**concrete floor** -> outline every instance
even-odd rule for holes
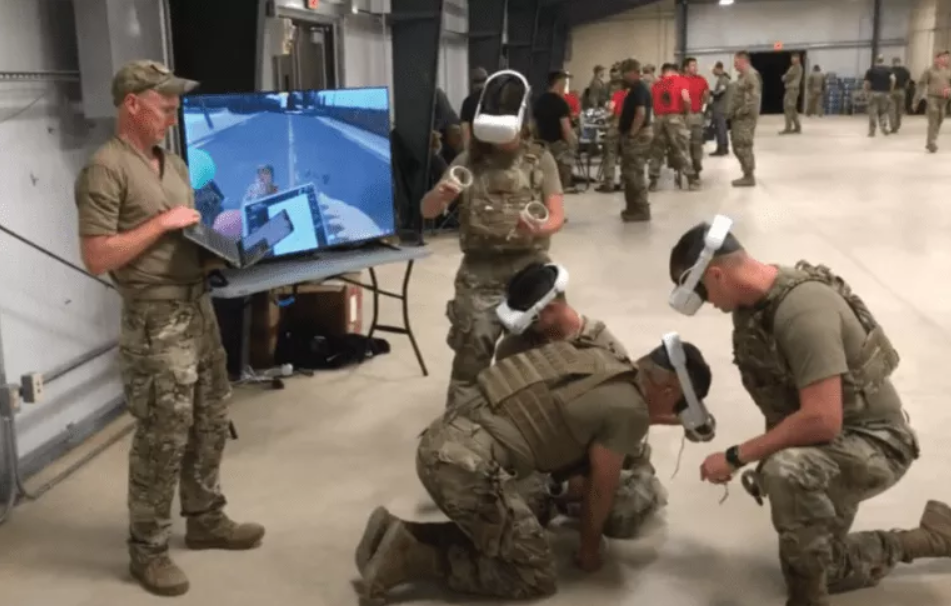
[[[681,433],[660,428],[652,434],[656,468],[670,490],[670,506],[639,541],[611,543],[605,569],[587,579],[569,565],[576,534],[562,530],[556,544],[565,565],[561,590],[548,604],[588,603],[698,605],[781,605],[785,597],[768,515],[734,483],[729,499],[720,507],[721,489],[699,482],[698,467],[706,454],[757,434],[763,425],[731,365],[730,320],[711,308],[691,319],[679,317],[666,306],[668,249],[686,228],[721,211],[734,216],[738,236],[758,257],[790,264],[803,257],[827,264],[846,277],[869,304],[903,356],[895,378],[921,439],[923,456],[896,488],[862,507],[856,526],[863,529],[914,526],[928,497],[951,500],[951,471],[942,442],[951,434],[950,378],[945,361],[951,354],[951,304],[944,297],[951,245],[949,138],[938,156],[924,153],[924,120],[911,117],[900,136],[867,139],[865,118],[804,119],[805,135],[778,138],[779,120],[764,118],[757,139],[760,187],[741,191],[728,186],[739,170],[734,158],[708,158],[703,192],[691,193],[666,190],[653,196],[654,221],[648,225],[620,223],[621,195],[585,194],[568,198],[570,225],[555,239],[554,254],[571,272],[570,298],[582,311],[606,321],[634,354],[658,344],[662,332],[674,329],[701,347],[716,371],[709,403],[719,420],[719,436],[713,445],[687,445],[679,475],[672,480]],[[351,370],[290,380],[282,393],[249,388],[240,390],[232,411],[242,439],[229,445],[223,475],[233,517],[264,522],[269,532],[261,549],[248,553],[186,552],[181,544],[182,522],[176,521],[173,554],[192,578],[192,591],[177,604],[355,605],[353,550],[370,510],[383,503],[402,516],[416,516],[426,497],[414,474],[413,456],[417,433],[442,409],[451,356],[443,340],[447,327],[443,313],[460,255],[454,237],[433,240],[434,257],[419,265],[413,286],[413,322],[432,375],[422,379],[406,340],[391,335],[394,353]],[[22,505],[0,532],[0,581],[4,602],[21,606],[132,606],[159,603],[128,580],[124,543],[127,438],[38,501]],[[932,606],[951,604],[951,560],[903,566],[877,588],[834,598],[837,605],[883,606],[904,603]],[[433,590],[407,594],[421,603],[476,603]],[[382,319],[395,320],[398,309],[385,307]],[[399,274],[390,267],[384,278],[395,283]]]

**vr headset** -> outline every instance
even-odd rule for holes
[[[491,75],[486,81],[480,97],[472,127],[473,135],[481,141],[491,144],[505,144],[513,141],[519,136],[528,110],[531,88],[524,76],[514,70],[502,70]],[[525,88],[517,114],[505,113],[500,109],[501,101],[501,94],[504,87],[504,79],[514,78]]]
[[[509,306],[508,301],[503,301],[496,309],[497,316],[506,330],[515,335],[523,334],[538,318],[542,310],[548,305],[560,294],[565,293],[569,278],[567,270],[562,266],[554,264],[544,266],[556,270],[556,278],[551,289],[528,309],[523,311],[514,309]]]
[[[688,439],[695,442],[707,442],[715,438],[716,419],[707,411],[703,402],[697,395],[687,368],[687,360],[683,345],[678,333],[670,332],[662,336],[663,345],[669,365],[676,373],[683,395],[683,400],[675,411],[683,426]]]
[[[679,282],[669,297],[669,304],[675,310],[684,315],[694,316],[706,300],[698,291],[698,287],[705,272],[717,251],[723,244],[733,225],[733,220],[724,215],[717,215],[714,220],[704,239],[704,247],[694,265],[681,276]]]

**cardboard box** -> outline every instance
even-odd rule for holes
[[[252,298],[250,360],[252,367],[262,369],[274,366],[274,353],[282,320],[291,326],[301,325],[329,336],[337,336],[349,333],[361,333],[363,328],[362,315],[363,288],[339,280],[320,283],[303,283],[293,287],[286,287],[257,295]],[[293,296],[293,302],[283,307],[277,305],[277,301],[284,300]],[[346,274],[349,280],[361,281],[361,273]]]

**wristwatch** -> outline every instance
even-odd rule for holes
[[[728,463],[736,470],[737,470],[745,466],[745,463],[740,459],[739,454],[739,446],[730,446],[725,452],[725,457]]]

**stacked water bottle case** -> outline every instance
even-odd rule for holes
[[[834,73],[829,73],[826,80],[827,86],[827,91],[825,99],[825,109],[827,115],[845,115],[864,112],[866,106],[860,80],[856,78],[840,78]]]

